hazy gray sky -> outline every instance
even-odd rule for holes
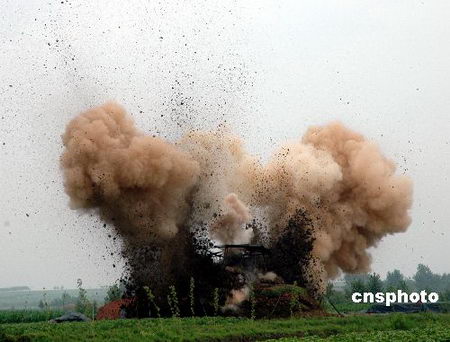
[[[93,214],[69,210],[58,162],[62,149],[60,137],[67,122],[81,111],[113,98],[124,105],[144,131],[173,139],[192,128],[212,129],[225,120],[234,132],[243,136],[248,150],[265,158],[282,140],[300,137],[308,126],[338,119],[380,144],[385,154],[398,162],[399,172],[411,175],[415,184],[413,222],[407,233],[385,238],[373,252],[373,270],[382,273],[397,267],[410,276],[418,263],[426,263],[436,272],[450,272],[450,211],[448,207],[450,200],[450,84],[450,1],[361,1],[225,1],[71,1],[15,1],[1,0],[0,9],[0,286],[27,285],[37,288],[58,285],[74,287],[78,277],[88,286],[109,284],[121,275],[121,260],[109,253],[117,251],[119,243]]]

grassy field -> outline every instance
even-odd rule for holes
[[[374,304],[360,303],[354,303],[350,302],[348,303],[344,303],[334,304],[335,308],[341,313],[355,313],[367,310],[367,309],[373,305]],[[324,305],[325,310],[331,313],[336,314],[336,312],[329,302],[325,302],[325,307]]]
[[[204,317],[200,318],[97,321],[86,323],[75,323],[55,324],[44,322],[36,323],[0,324],[0,341],[4,342],[17,341],[25,342],[30,341],[91,341],[96,342],[105,341],[114,342],[125,341],[129,342],[140,341],[280,341],[288,342],[299,341],[301,337],[308,341],[398,341],[402,340],[419,341],[450,341],[450,314],[414,314],[406,315],[397,314],[391,315],[303,318],[260,320],[253,321],[249,319]]]
[[[440,342],[450,341],[450,327],[440,324],[433,324],[425,327],[414,328],[409,330],[394,330],[380,331],[360,332],[356,332],[333,335],[328,337],[311,336],[303,338],[292,337],[288,338],[274,339],[267,340],[264,342],[323,342],[327,341],[332,342],[346,342],[350,341],[355,342],[366,342],[370,341],[379,342],[404,341],[411,342],[433,342],[442,341]]]

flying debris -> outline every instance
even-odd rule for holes
[[[95,210],[104,222],[111,225],[123,241],[122,255],[128,262],[126,281],[131,295],[141,299],[135,309],[136,315],[147,316],[151,306],[143,287],[150,287],[163,310],[162,299],[167,297],[166,289],[173,285],[178,289],[189,289],[190,279],[195,279],[196,288],[202,300],[196,310],[206,310],[208,298],[215,288],[221,289],[220,296],[232,305],[247,297],[249,285],[259,281],[258,274],[276,274],[275,278],[287,283],[296,282],[307,289],[312,297],[319,298],[325,289],[326,280],[337,276],[341,272],[364,272],[370,269],[371,258],[367,251],[387,235],[406,231],[411,221],[409,212],[412,202],[412,182],[408,177],[396,174],[395,164],[382,155],[377,145],[338,122],[309,128],[301,139],[283,144],[265,165],[245,151],[241,140],[222,127],[212,132],[192,131],[173,142],[140,132],[120,105],[108,103],[82,113],[70,121],[63,136],[64,151],[61,158],[65,190],[70,198],[70,206],[78,211]],[[187,298],[187,293],[182,293],[179,298]]]

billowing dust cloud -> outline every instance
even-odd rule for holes
[[[119,232],[126,237],[142,239],[156,237],[170,238],[178,232],[178,228],[183,222],[188,209],[187,196],[197,181],[200,170],[198,163],[175,146],[156,137],[146,136],[139,132],[121,107],[115,104],[107,104],[82,114],[70,122],[63,137],[63,141],[66,149],[62,157],[65,179],[65,188],[71,199],[71,205],[75,208],[100,208],[103,214],[109,216],[114,214]]]
[[[310,221],[313,245],[310,265],[296,265],[298,272],[306,272],[309,279],[325,279],[335,277],[341,270],[347,272],[363,272],[369,270],[371,261],[367,248],[375,246],[385,235],[405,231],[410,223],[409,209],[412,202],[412,183],[408,177],[395,174],[396,168],[393,162],[382,155],[377,145],[337,122],[323,126],[311,127],[301,139],[286,143],[277,150],[266,165],[245,152],[241,140],[222,128],[214,132],[188,132],[179,141],[171,142],[141,133],[122,107],[114,103],[109,103],[78,115],[68,124],[63,139],[65,149],[61,159],[65,182],[65,189],[70,198],[72,207],[79,209],[96,208],[104,220],[113,223],[125,244],[124,256],[133,259],[139,246],[145,246],[158,251],[158,263],[181,263],[191,255],[182,251],[177,254],[170,247],[194,236],[215,244],[244,243],[261,244],[272,249],[278,246],[290,221],[300,211],[304,212]],[[280,274],[277,269],[267,270]]]
[[[216,222],[212,225],[211,229],[213,238],[226,244],[241,243],[250,243],[253,231],[249,229],[247,230],[242,229],[243,225],[249,222],[251,218],[249,210],[237,197],[233,192],[226,197],[224,201],[228,208],[226,213]]]

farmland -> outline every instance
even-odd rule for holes
[[[213,317],[157,319],[102,321],[96,321],[85,323],[75,323],[55,324],[44,322],[34,323],[0,324],[0,335],[4,341],[90,341],[94,342],[107,341],[249,341],[274,341],[291,342],[303,340],[308,341],[392,341],[399,340],[422,341],[443,341],[450,340],[450,314],[422,314],[400,315],[402,314],[370,316],[366,315],[355,315],[344,317],[320,317],[262,320],[254,320],[239,318],[225,318]]]
[[[0,312],[0,324],[11,323],[28,323],[46,321],[64,314],[64,311],[60,310],[4,310]]]
[[[6,291],[0,291],[0,310],[23,310],[38,309],[38,305],[41,300],[47,301],[51,307],[53,301],[61,299],[63,295],[74,297],[78,297],[78,289],[70,289],[46,290],[28,290]],[[106,288],[99,288],[97,289],[87,289],[87,295],[90,300],[95,300],[98,304],[102,304],[107,290]],[[54,307],[51,309],[62,309],[59,304]]]

